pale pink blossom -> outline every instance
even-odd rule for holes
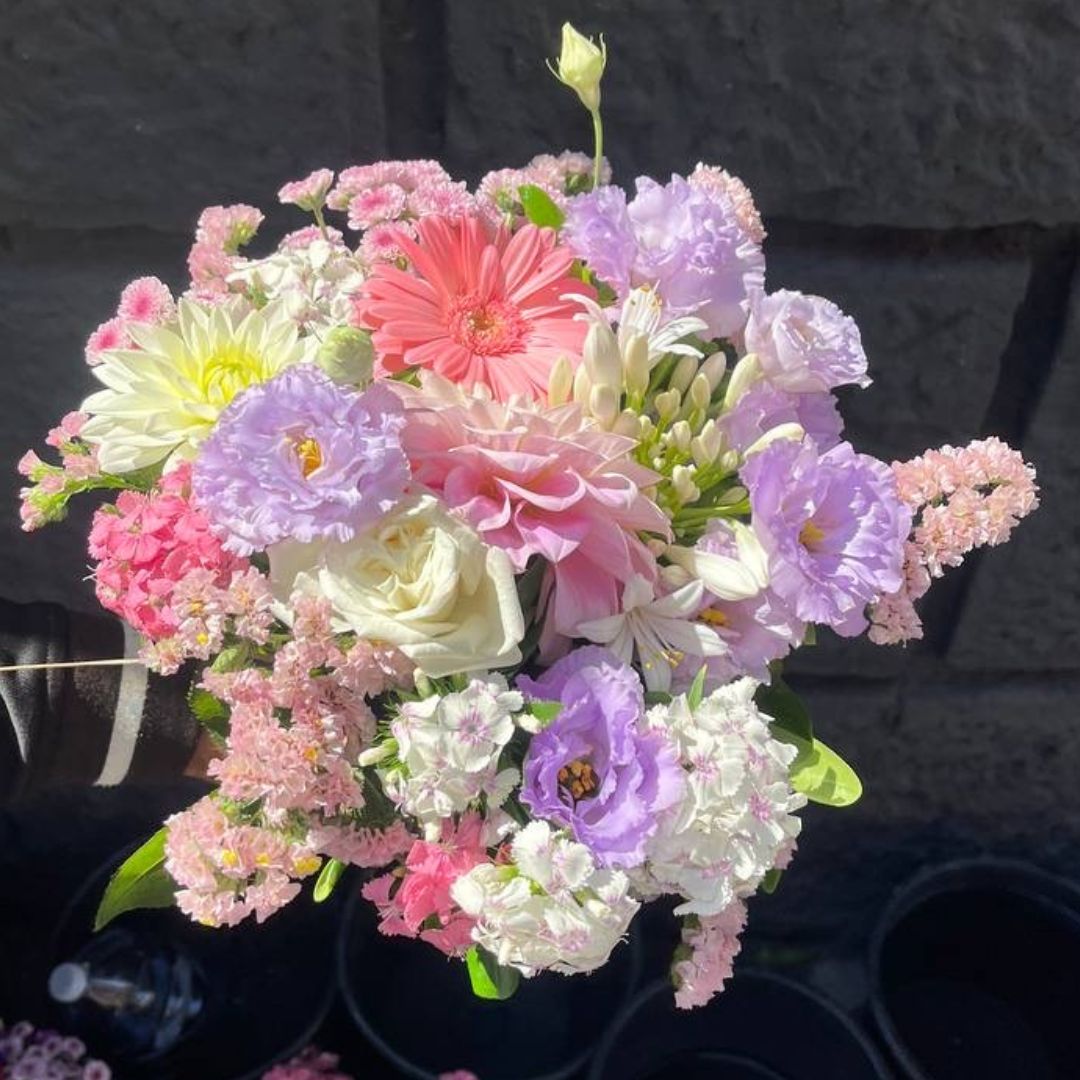
[[[311,211],[323,205],[334,180],[334,174],[331,169],[322,168],[314,171],[303,179],[287,183],[280,188],[277,199],[283,204],[292,204],[304,210]]]
[[[125,319],[114,317],[101,324],[90,336],[85,347],[86,363],[92,366],[102,362],[102,352],[134,348],[135,344],[128,333]]]
[[[175,302],[168,287],[156,277],[148,276],[133,280],[122,292],[117,311],[117,317],[132,323],[157,325],[164,324],[174,317],[176,311]]]
[[[696,916],[685,919],[682,933],[683,945],[681,951],[689,954],[684,956],[677,952],[677,959],[672,969],[676,1006],[681,1009],[689,1009],[702,1006],[723,989],[724,983],[733,975],[733,963],[741,948],[739,936],[745,926],[747,913],[744,901],[737,899],[716,915]]]

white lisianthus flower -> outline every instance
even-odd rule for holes
[[[271,585],[278,601],[286,604],[295,587],[308,588],[331,600],[338,629],[354,631],[362,639],[394,645],[426,675],[433,677],[513,665],[520,661],[524,622],[510,561],[504,550],[484,544],[477,534],[432,496],[424,494],[347,541],[306,544],[284,542],[269,548]]]
[[[313,358],[318,341],[302,338],[282,307],[273,304],[254,311],[242,303],[206,307],[190,300],[179,301],[176,320],[164,326],[130,323],[126,329],[138,348],[103,351],[100,363],[90,370],[106,387],[88,397],[79,410],[90,415],[79,435],[97,448],[103,471],[124,474],[168,460],[192,459],[223,411],[238,393],[254,384],[267,381],[289,366]]]
[[[677,914],[715,915],[739,898],[750,897],[800,832],[801,822],[793,813],[805,805],[807,798],[791,789],[787,771],[796,754],[795,748],[771,737],[767,719],[752,702],[757,683],[744,677],[713,692],[692,712],[684,694],[646,714],[650,726],[672,738],[688,777],[683,801],[662,814],[657,831],[646,845],[647,864],[631,873],[635,886],[647,897],[675,892],[687,901],[675,909]]]
[[[543,969],[570,974],[588,972],[601,967],[624,934],[640,904],[629,895],[629,881],[624,872],[598,869],[589,850],[541,821],[531,822],[516,835],[511,846],[513,865],[480,864],[458,879],[450,889],[455,902],[476,921],[473,938],[504,966],[512,966],[528,977]]]
[[[503,770],[511,774],[509,778],[498,771],[499,756],[515,731],[513,714],[524,707],[521,693],[509,690],[505,681],[499,674],[473,679],[463,691],[403,703],[390,727],[398,748],[397,757],[402,765],[379,773],[386,791],[404,811],[422,821],[445,817],[464,810],[484,793],[495,806],[502,802],[520,776],[516,770]]]

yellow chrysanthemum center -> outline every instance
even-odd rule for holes
[[[295,443],[295,451],[299,459],[304,477],[308,477],[322,465],[323,461],[320,444],[313,438],[309,436]]]
[[[825,532],[810,519],[803,526],[799,534],[799,539],[803,546],[813,551],[817,545],[825,538]]]

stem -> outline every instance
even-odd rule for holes
[[[599,186],[601,174],[603,147],[603,129],[600,111],[599,107],[591,112],[593,123],[595,154],[593,176],[593,191]]]
[[[313,209],[313,214],[323,240],[329,242],[329,235],[322,212],[322,208],[316,205]]]

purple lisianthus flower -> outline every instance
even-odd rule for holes
[[[629,288],[647,285],[655,288],[669,318],[692,314],[705,321],[709,337],[732,337],[744,328],[751,292],[763,290],[765,261],[760,247],[746,232],[732,198],[722,190],[707,190],[676,175],[666,186],[644,176],[636,181],[636,197],[627,205],[625,195],[617,188],[603,188],[571,200],[564,232],[573,251],[623,298]]]
[[[810,442],[777,441],[748,459],[740,473],[749,492],[754,530],[769,555],[770,586],[802,621],[830,625],[840,636],[856,636],[867,628],[864,608],[878,598],[901,588],[904,545],[911,527],[911,511],[900,501],[893,472],[879,460],[855,452],[849,443],[842,443],[823,454]]]
[[[791,393],[815,393],[850,384],[866,387],[872,382],[867,375],[867,359],[857,324],[834,304],[823,298],[781,289],[773,294],[754,293],[745,331],[746,351],[757,354],[766,377],[774,386]]]
[[[634,670],[605,648],[586,646],[568,654],[535,680],[520,676],[517,687],[534,699],[559,700],[564,708],[555,720],[532,738],[524,764],[522,800],[535,816],[569,828],[576,839],[589,848],[598,862],[607,867],[634,867],[644,861],[646,842],[656,830],[658,813],[681,799],[685,779],[674,749],[661,733],[646,730],[643,721],[645,708],[641,682]]]
[[[717,425],[724,434],[728,446],[742,453],[771,429],[785,423],[799,423],[821,452],[827,450],[838,444],[844,426],[834,396],[828,392],[799,394],[787,393],[766,381],[760,381],[749,388],[737,401],[732,408],[717,419]]]
[[[805,625],[769,585],[750,598],[737,601],[721,600],[706,592],[699,618],[715,631],[727,647],[727,652],[705,658],[707,692],[742,676],[749,676],[761,682],[770,682],[769,663],[782,658],[801,643],[805,633]],[[730,525],[721,520],[714,520],[695,546],[698,550],[731,558],[739,558],[739,551],[735,534]],[[703,663],[699,658],[688,658],[674,674],[673,685],[685,690]]]
[[[405,414],[394,392],[376,385],[361,393],[340,387],[314,365],[297,365],[269,381],[249,387],[228,405],[200,452],[193,469],[193,494],[229,550],[245,556],[288,538],[308,542],[323,537],[346,541],[397,504],[410,478],[409,463],[399,440]]]

